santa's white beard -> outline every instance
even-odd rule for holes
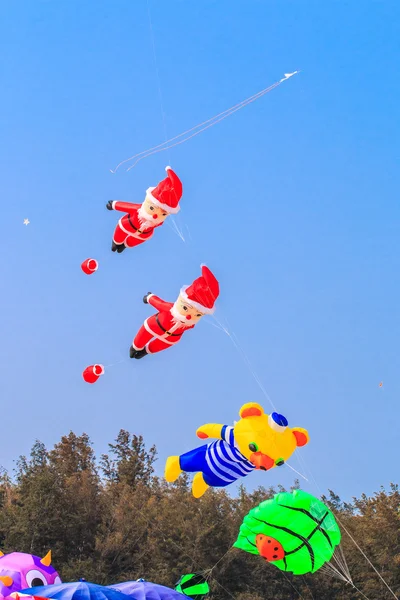
[[[143,229],[155,228],[156,224],[156,219],[152,219],[152,215],[147,212],[144,208],[145,207],[141,206],[138,211],[138,217],[140,225]]]
[[[174,304],[172,308],[171,307],[170,312],[176,322],[178,322],[185,326],[189,326],[191,325],[190,320],[188,321],[184,315],[180,314],[175,304]]]

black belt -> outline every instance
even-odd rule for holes
[[[161,330],[165,333],[167,333],[168,334],[166,335],[179,337],[183,334],[179,333],[180,334],[171,333],[164,328],[161,324],[158,317],[158,314],[155,315],[156,321]]]
[[[135,231],[139,232],[139,234],[144,235],[150,234],[152,230],[142,231],[140,230],[132,223],[130,214],[128,212],[128,220],[131,226]]]

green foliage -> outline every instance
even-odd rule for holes
[[[14,478],[0,469],[0,545],[3,552],[22,551],[43,555],[52,548],[54,564],[66,582],[82,578],[105,585],[142,577],[148,580],[173,587],[183,573],[202,572],[209,576],[212,600],[284,600],[313,597],[328,600],[357,600],[360,596],[352,587],[321,573],[297,577],[279,571],[260,557],[232,548],[244,517],[253,507],[270,498],[279,490],[261,488],[250,493],[242,486],[236,498],[222,490],[210,490],[198,501],[191,496],[189,476],[183,476],[173,485],[154,475],[156,447],[147,448],[142,437],[121,430],[108,452],[97,461],[88,436],[71,433],[49,450],[39,441],[35,443],[29,457],[19,457]],[[390,599],[391,595],[344,531],[349,531],[396,593],[400,595],[400,495],[397,485],[392,485],[389,490],[382,489],[371,497],[363,495],[348,505],[332,492],[323,500],[333,512],[342,530],[342,545],[354,583],[371,599]]]

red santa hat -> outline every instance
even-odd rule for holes
[[[147,189],[147,193],[151,199],[155,206],[159,207],[169,214],[176,214],[180,211],[179,202],[182,196],[182,183],[170,166],[166,166],[167,177],[155,187],[151,187]]]
[[[98,382],[97,381],[101,375],[103,375],[105,370],[103,365],[99,364],[89,365],[83,372],[82,375],[84,380],[88,383],[92,384],[96,382]]]
[[[97,271],[99,265],[96,259],[88,258],[81,264],[81,268],[84,273],[88,275],[92,274],[96,271]]]
[[[187,303],[193,306],[203,314],[213,314],[215,310],[215,302],[219,295],[219,283],[211,271],[205,265],[201,265],[202,271],[202,275],[198,278],[189,286],[185,286],[181,289],[180,294]]]

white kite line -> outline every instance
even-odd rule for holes
[[[118,169],[124,164],[133,160],[135,161],[127,170],[134,168],[139,161],[149,156],[169,149],[182,144],[218,123],[237,111],[258,99],[274,89],[293,76],[301,72],[297,70],[293,72],[285,74],[282,79],[224,111],[201,123],[160,144],[138,153],[120,162],[114,169],[110,169],[111,173],[115,174]]]

